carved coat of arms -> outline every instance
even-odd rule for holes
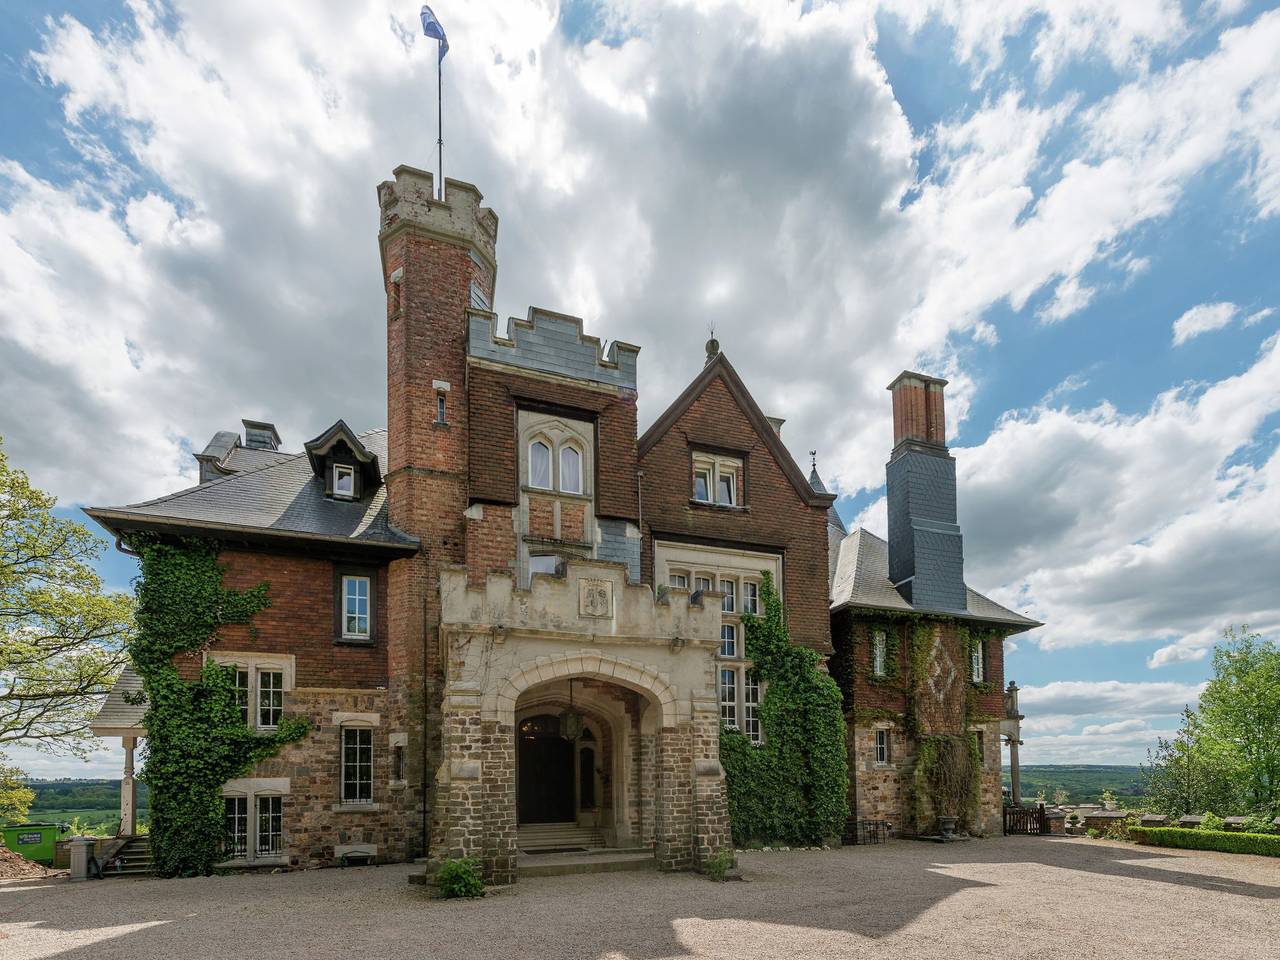
[[[613,582],[606,580],[584,579],[579,581],[580,597],[580,615],[585,617],[602,618],[612,618]]]

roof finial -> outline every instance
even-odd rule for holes
[[[811,469],[816,472],[816,450],[810,450],[811,464]]]
[[[720,352],[720,346],[719,342],[715,337],[715,332],[714,323],[708,324],[709,337],[705,345],[706,357],[704,366],[711,363]]]

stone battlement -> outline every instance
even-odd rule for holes
[[[559,574],[534,574],[529,590],[519,589],[508,573],[489,573],[483,587],[469,586],[466,567],[453,565],[442,567],[440,578],[443,625],[489,626],[512,632],[543,632],[590,636],[602,641],[613,638],[621,642],[717,646],[720,638],[720,593],[703,593],[700,602],[692,602],[688,591],[672,588],[664,598],[657,599],[649,585],[628,583],[625,564],[585,560],[567,560]]]
[[[582,318],[531,307],[525,320],[512,317],[508,324],[508,334],[505,338],[496,331],[497,317],[491,313],[474,310],[469,313],[468,356],[522,368],[593,381],[627,389],[636,390],[638,346],[614,340],[605,353],[600,338],[583,333]]]
[[[380,211],[380,241],[384,242],[395,231],[412,225],[430,234],[471,247],[478,255],[487,260],[491,268],[495,267],[498,218],[492,209],[481,205],[484,196],[473,184],[445,177],[445,200],[435,199],[434,174],[403,164],[393,170],[394,180],[383,181],[377,188]]]

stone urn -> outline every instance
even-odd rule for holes
[[[953,837],[959,818],[955,816],[939,816],[939,824],[943,838],[949,839]]]

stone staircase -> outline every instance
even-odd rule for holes
[[[524,824],[519,826],[517,836],[517,848],[524,853],[579,852],[605,848],[604,838],[596,827],[583,827],[571,822],[564,823]]]
[[[112,857],[118,856],[122,861],[119,868],[103,865],[103,878],[122,877],[146,877],[154,874],[149,835],[140,835],[128,838],[124,844]]]

